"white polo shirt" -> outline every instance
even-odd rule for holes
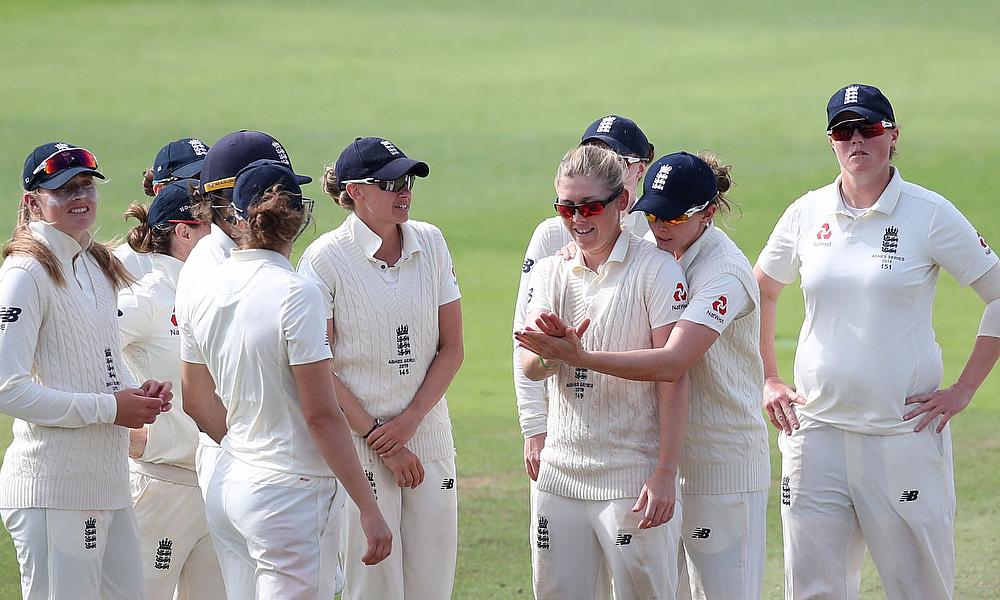
[[[522,265],[513,321],[513,329],[522,328],[528,302],[527,294],[530,275],[535,265],[543,258],[553,255],[573,240],[561,217],[556,216],[545,219],[536,227],[530,239]],[[522,432],[525,438],[546,432],[546,415],[547,411],[544,382],[533,381],[524,376],[521,370],[519,349],[515,341],[513,355],[514,386]],[[643,212],[622,214],[623,231],[641,237],[650,231]]]
[[[113,253],[123,264],[132,276],[137,280],[153,270],[152,262],[150,258],[150,254],[136,252],[127,242],[119,245],[114,249]]]
[[[287,258],[269,249],[233,250],[230,258],[177,301],[177,315],[181,330],[181,358],[187,362],[205,364],[213,376],[218,393],[226,407],[228,432],[221,445],[236,458],[251,465],[283,473],[325,477],[334,476],[314,441],[303,416],[290,366],[312,363],[332,358],[325,334],[325,302],[317,285],[293,271]]]
[[[124,359],[129,370],[139,382],[149,379],[173,382],[173,409],[158,416],[156,422],[147,426],[148,436],[141,462],[172,465],[193,470],[198,438],[197,424],[184,412],[180,381],[180,331],[174,311],[174,304],[177,281],[183,262],[169,255],[151,253],[141,255],[149,263],[151,270],[136,283],[121,290],[118,295],[118,321]]]
[[[840,191],[840,180],[802,196],[786,210],[756,263],[767,275],[786,285],[800,275],[806,310],[795,359],[795,387],[808,401],[798,409],[802,415],[855,432],[883,434],[911,433],[914,423],[904,422],[906,396],[934,391],[941,383],[943,364],[932,326],[932,303],[941,266],[963,285],[972,283],[998,262],[996,256],[964,216],[949,201],[935,193],[902,180],[896,168],[889,183],[873,207],[857,216],[845,207]]]

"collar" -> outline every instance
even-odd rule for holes
[[[685,272],[690,264],[694,261],[698,254],[709,238],[715,231],[714,223],[710,221],[707,228],[701,234],[682,255],[678,262]]]
[[[33,237],[47,246],[60,261],[71,262],[82,252],[92,244],[92,238],[89,233],[85,234],[84,245],[79,244],[75,239],[46,222],[38,221],[33,221],[27,224]]]
[[[602,268],[614,262],[623,263],[626,257],[630,243],[631,234],[621,231],[615,243],[609,256],[605,262],[601,267]],[[583,253],[578,251],[571,263],[574,272],[584,269],[588,269],[583,261]]]
[[[360,245],[363,252],[371,261],[376,261],[375,254],[380,248],[382,244],[381,238],[368,227],[353,211],[346,220],[350,233],[355,242]],[[410,223],[406,222],[399,225],[402,235],[402,245],[400,262],[422,249]]]
[[[292,271],[292,267],[288,258],[281,254],[272,250],[264,249],[234,249],[230,255],[230,260],[238,262],[260,261],[278,266],[287,270]]]
[[[165,279],[175,286],[178,280],[181,269],[184,263],[180,260],[172,256],[153,252],[148,254],[154,271],[161,275]]]
[[[893,166],[890,180],[876,202],[869,210],[879,212],[886,215],[892,214],[898,202],[901,193],[903,181],[899,172],[899,169]],[[836,213],[855,217],[846,207],[840,187],[841,176],[838,175],[834,183],[836,194]]]
[[[210,232],[209,236],[217,246],[228,252],[236,248],[237,246],[236,242],[226,234],[224,230],[212,222],[210,225]]]

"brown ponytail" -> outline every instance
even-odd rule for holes
[[[153,171],[151,168],[144,171],[142,178],[142,184],[144,192],[147,196],[152,197],[156,197],[153,188]]]
[[[335,200],[339,206],[347,210],[353,211],[355,207],[353,198],[351,198],[346,189],[341,191],[339,188],[339,182],[335,170],[335,165],[325,165],[321,181],[322,189]]]
[[[123,215],[123,220],[134,218],[139,221],[138,225],[129,230],[126,239],[130,247],[138,253],[151,253],[170,254],[171,238],[174,227],[163,229],[152,227],[147,223],[148,213],[147,207],[137,203],[131,203]]]
[[[725,194],[731,189],[733,182],[730,173],[732,169],[731,165],[721,163],[718,153],[707,150],[703,150],[698,153],[698,157],[708,164],[715,175],[718,192],[714,203],[725,213],[731,214],[735,205]]]
[[[260,201],[252,205],[248,211],[247,221],[248,227],[241,239],[241,247],[277,250],[284,245],[294,242],[302,226],[305,216],[305,212],[292,206],[293,196],[276,186],[264,193]]]

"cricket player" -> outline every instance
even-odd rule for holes
[[[130,481],[135,513],[139,528],[146,600],[172,600],[176,596],[177,600],[216,600],[225,596],[221,572],[206,522],[204,502],[195,471],[195,458],[199,433],[196,424],[183,410],[172,410],[159,418],[154,424],[130,431]],[[139,379],[151,378],[180,382],[180,333],[174,309],[177,278],[184,261],[196,243],[209,232],[209,225],[195,219],[191,211],[198,180],[181,178],[162,187],[148,208],[134,203],[125,214],[140,221],[127,235],[129,246],[152,264],[152,270],[130,286],[118,291],[118,310],[122,352],[129,370]],[[184,407],[179,387],[174,399],[175,409]]]
[[[834,182],[797,199],[780,218],[754,268],[760,286],[765,407],[773,425],[781,430],[778,443],[782,453],[781,508],[784,541],[786,598],[852,598],[858,595],[862,562],[867,544],[889,600],[953,598],[955,501],[949,419],[967,406],[1000,355],[1000,273],[996,254],[953,204],[934,192],[905,181],[891,161],[901,132],[888,99],[876,86],[853,83],[834,92],[827,105],[827,136],[841,170]],[[962,285],[971,285],[986,304],[975,346],[957,383],[941,390],[943,363],[932,326],[932,307],[938,276],[943,267]],[[777,299],[783,287],[800,277],[806,310],[795,359],[794,388],[780,380],[774,346]]]
[[[548,379],[549,406],[546,437],[532,503],[532,553],[534,594],[540,600],[594,598],[600,591],[600,573],[609,572],[617,599],[675,599],[680,515],[676,478],[687,414],[686,377],[675,385],[626,381],[557,362],[552,363],[527,350],[521,353],[522,369],[531,380]],[[627,207],[624,163],[614,151],[585,144],[565,154],[555,178],[557,197],[555,207],[579,250],[571,262],[555,256],[541,260],[529,283],[528,323],[550,312],[573,324],[589,318],[594,324],[585,342],[590,349],[619,350],[662,345],[687,302],[672,299],[671,292],[685,282],[677,261],[651,244],[622,231],[619,213]]]
[[[730,169],[711,152],[696,156],[681,151],[656,160],[647,173],[644,193],[632,210],[643,214],[650,224],[652,238],[661,249],[674,255],[683,269],[689,288],[679,287],[672,291],[673,300],[689,302],[663,348],[622,352],[586,352],[575,327],[563,338],[546,334],[566,331],[566,324],[556,321],[555,328],[519,331],[515,337],[534,353],[572,365],[638,381],[673,381],[689,371],[691,380],[690,412],[680,468],[683,511],[682,574],[678,596],[705,599],[749,600],[761,597],[764,571],[769,456],[766,427],[759,408],[763,381],[759,345],[758,288],[748,261],[726,234],[714,226],[716,211],[729,211]]]

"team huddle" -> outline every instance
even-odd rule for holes
[[[14,416],[13,437],[0,469],[0,515],[18,554],[23,598],[233,600],[282,598],[443,600],[452,597],[458,542],[458,487],[452,426],[445,393],[464,360],[460,295],[448,245],[437,226],[409,219],[415,181],[431,171],[385,138],[357,137],[325,168],[319,186],[348,216],[306,248],[297,267],[290,262],[293,245],[311,220],[313,204],[282,143],[263,132],[240,130],[209,145],[193,137],[170,142],[160,150],[142,182],[151,203],[130,205],[124,216],[139,222],[116,249],[92,239],[102,174],[91,151],[62,141],[40,145],[25,160],[18,222],[0,268],[0,412]],[[903,180],[892,162],[900,130],[888,99],[874,86],[853,84],[836,91],[827,105],[827,137],[841,169],[833,183],[803,195],[781,217],[754,266],[715,220],[732,209],[730,168],[714,152],[656,154],[636,122],[615,114],[596,119],[555,168],[555,215],[539,224],[528,243],[514,314],[514,386],[530,485],[532,588],[538,600],[761,599],[770,472],[767,420],[778,430],[786,598],[857,598],[865,548],[870,551],[889,599],[954,597],[954,496],[949,419],[966,407],[1000,356],[1000,269],[996,255],[954,205],[933,192]],[[980,295],[986,306],[972,353],[956,384],[940,389],[943,367],[930,319],[935,287],[941,267]],[[798,277],[807,303],[790,386],[778,374],[774,340],[778,295]]]

